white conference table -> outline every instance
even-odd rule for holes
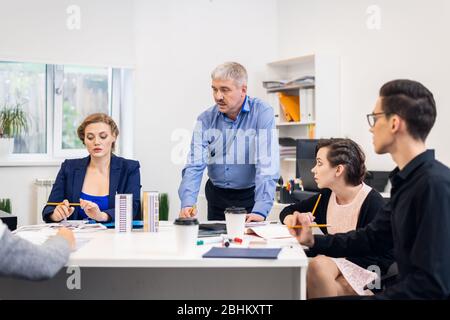
[[[152,233],[136,230],[130,233],[119,234],[112,230],[89,233],[90,241],[71,254],[68,265],[51,280],[38,282],[13,279],[0,278],[0,299],[185,299],[306,299],[306,273],[308,260],[302,248],[295,239],[269,240],[263,247],[283,247],[277,259],[202,258],[203,253],[209,250],[212,245],[197,246],[195,254],[188,256],[179,255],[176,250],[174,229],[171,223],[163,222],[158,233]],[[67,282],[74,284],[74,272],[72,267],[79,267],[80,281],[80,289],[68,289]]]

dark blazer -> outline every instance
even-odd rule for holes
[[[365,296],[364,299],[384,299],[407,300],[432,299],[450,299],[450,173],[450,169],[435,159],[434,150],[428,150],[414,157],[401,171],[398,167],[390,173],[390,180],[392,185],[390,201],[377,214],[374,220],[362,229],[334,235],[314,236],[314,245],[312,249],[323,254],[335,256],[361,255],[383,253],[392,249],[395,254],[395,261],[398,267],[398,273],[396,282],[386,287],[384,291],[373,296]]]
[[[140,166],[139,162],[112,155],[110,165],[109,205],[109,209],[103,211],[110,216],[110,220],[114,221],[115,217],[115,194],[133,194],[133,215],[134,219],[140,218],[140,192],[141,188],[140,179]],[[81,159],[65,160],[62,164],[48,200],[48,202],[62,202],[65,198],[72,202],[79,202],[83,184],[87,168],[90,161],[90,156]],[[51,222],[49,217],[56,207],[47,205],[43,209],[42,213],[44,221]],[[75,220],[80,219],[79,214],[80,208],[75,206],[75,211],[68,219]]]
[[[384,205],[384,200],[380,194],[376,190],[372,189],[367,196],[361,207],[356,227],[356,229],[363,228],[373,220],[379,211]],[[378,265],[383,275],[393,262],[393,254],[392,250],[387,250],[385,253],[377,255],[360,257],[345,257],[350,261],[364,268],[366,268],[371,265]],[[286,207],[280,212],[280,220],[283,221],[287,215],[291,214],[295,211],[302,212],[311,212],[318,198],[319,194],[305,200]],[[327,210],[330,197],[332,193],[330,189],[323,189],[319,191],[322,194],[321,199],[316,209],[315,216],[316,217],[315,222],[318,224],[327,224]],[[311,249],[305,253],[309,256],[313,256],[317,254]],[[328,234],[327,228],[320,228],[324,234]]]

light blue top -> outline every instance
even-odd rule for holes
[[[190,151],[187,162],[182,172],[182,180],[178,191],[181,202],[181,207],[188,207],[196,204],[204,168],[208,167],[208,177],[217,188],[243,189],[255,186],[255,204],[252,211],[266,217],[273,204],[276,185],[279,175],[279,150],[273,110],[271,106],[259,99],[246,96],[238,117],[234,121],[219,111],[218,106],[214,106],[205,111],[198,117],[192,138]]]
[[[81,192],[80,197],[80,199],[87,200],[96,203],[99,207],[100,211],[104,212],[103,211],[109,208],[109,198],[108,200],[109,195],[101,196],[95,196],[87,194]],[[80,208],[79,213],[79,219],[83,220],[88,219],[90,219],[87,215],[84,210]]]

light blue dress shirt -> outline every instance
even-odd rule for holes
[[[208,175],[215,187],[230,189],[243,189],[255,186],[255,204],[252,211],[266,217],[273,205],[276,183],[279,177],[279,150],[273,110],[271,106],[259,99],[247,96],[237,117],[234,121],[219,111],[218,106],[215,105],[204,112],[198,117],[192,138],[190,151],[187,162],[182,172],[182,180],[178,191],[181,202],[181,207],[189,207],[196,204],[204,168],[208,166]]]

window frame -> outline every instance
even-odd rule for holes
[[[53,120],[54,136],[53,143],[53,154],[55,158],[75,158],[86,157],[88,153],[85,148],[75,149],[62,149],[62,134],[63,112],[63,91],[62,91],[64,75],[64,65],[55,65],[53,76],[54,76],[54,104],[53,111],[54,109]],[[108,67],[108,115],[112,116],[112,97],[113,91],[112,82],[113,72],[111,67]],[[61,94],[56,92],[61,89]]]
[[[59,95],[56,89],[63,85],[64,69],[64,64],[45,64],[46,76],[45,87],[46,95],[45,101],[46,133],[46,153],[19,153],[10,155],[7,159],[0,160],[0,166],[10,166],[19,165],[19,166],[36,163],[36,165],[43,165],[47,163],[50,165],[59,165],[64,159],[73,158],[86,157],[88,153],[85,148],[79,149],[62,149],[63,97],[62,91]],[[105,67],[108,68],[108,110],[109,114],[120,127],[121,125],[121,113],[124,112],[126,101],[122,98],[133,93],[123,93],[122,90],[129,90],[133,91],[133,85],[123,83],[125,77],[132,77],[134,70],[130,68]],[[120,146],[125,136],[132,135],[121,130],[121,134],[116,144],[115,154],[120,154]],[[28,63],[23,61],[7,61],[1,60],[0,63],[5,62]],[[129,128],[129,123],[125,125]]]

